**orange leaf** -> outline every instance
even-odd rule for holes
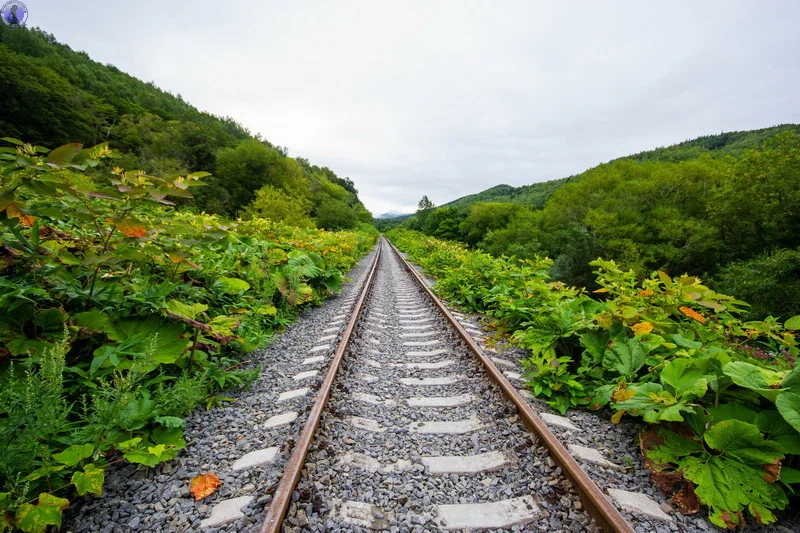
[[[147,227],[140,222],[129,219],[125,219],[115,224],[116,228],[127,237],[140,238],[145,236],[147,232]]]
[[[685,306],[679,308],[682,313],[691,318],[703,324],[704,324],[706,320],[702,315],[690,308]]]
[[[654,328],[653,323],[649,322],[640,322],[631,327],[636,336],[639,336],[650,333]]]
[[[6,208],[6,213],[9,218],[18,218],[23,225],[27,227],[31,227],[36,219],[32,216],[28,215],[22,211],[19,207],[12,203],[10,203]]]
[[[216,475],[212,473],[206,473],[194,477],[191,482],[190,491],[194,496],[196,501],[198,501],[214,493],[222,483]]]
[[[643,290],[639,292],[638,295],[644,297],[648,297],[653,295],[653,291],[651,290]]]

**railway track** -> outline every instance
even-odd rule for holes
[[[479,332],[459,322],[429,290],[420,276],[383,237],[361,291],[345,304],[354,303],[352,315],[339,317],[328,333],[345,329],[260,527],[262,533],[282,531],[440,531],[463,530],[568,531],[634,531],[537,416],[509,380],[483,352],[474,336]],[[308,360],[328,364],[326,356],[308,353]]]

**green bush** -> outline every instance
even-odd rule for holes
[[[735,295],[749,303],[750,307],[744,318],[751,320],[761,320],[770,315],[787,318],[800,313],[800,249],[782,249],[761,255],[751,260],[737,262],[727,265],[713,276],[713,284],[723,292]]]

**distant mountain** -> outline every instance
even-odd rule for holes
[[[381,219],[409,218],[412,214],[403,213],[396,211],[390,211],[376,216],[376,218]]]
[[[515,187],[504,184],[498,185],[476,194],[466,196],[445,204],[442,206],[467,207],[475,203],[488,202],[508,202],[518,204],[532,205],[540,209],[552,193],[573,178],[569,177],[560,179]]]
[[[714,157],[737,156],[745,149],[759,146],[767,139],[783,131],[791,130],[800,133],[800,124],[785,124],[756,130],[729,132],[704,136],[682,142],[666,147],[662,147],[615,159],[620,160],[658,161],[677,162],[696,158],[703,155]],[[481,192],[459,198],[442,206],[468,207],[476,203],[487,202],[506,202],[529,205],[541,209],[553,193],[568,182],[580,180],[582,173],[574,176],[517,187],[504,184],[494,186]]]

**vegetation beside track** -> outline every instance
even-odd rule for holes
[[[598,289],[590,292],[550,280],[551,260],[539,258],[520,260],[468,250],[465,245],[436,239],[414,231],[398,229],[388,233],[389,238],[436,279],[435,291],[454,305],[490,316],[518,345],[531,351],[524,363],[528,385],[536,396],[562,412],[573,406],[598,409],[608,405],[616,422],[624,416],[640,417],[649,424],[640,436],[644,459],[659,487],[673,494],[673,501],[681,512],[695,513],[703,503],[709,507],[709,518],[716,526],[733,528],[744,524],[747,513],[757,522],[767,524],[776,521],[775,510],[785,509],[800,482],[800,471],[795,469],[800,453],[800,370],[795,364],[799,351],[796,336],[800,328],[800,315],[781,322],[771,317],[761,321],[741,320],[748,304],[710,289],[695,276],[672,277],[660,270],[641,280],[634,272],[620,269],[614,261],[593,260]]]
[[[185,414],[201,405],[208,407],[228,400],[219,391],[247,384],[258,376],[259,369],[242,370],[247,362],[243,355],[267,343],[276,331],[292,320],[304,306],[315,305],[340,289],[344,273],[372,246],[378,233],[364,224],[359,230],[338,232],[292,227],[260,218],[236,222],[217,216],[174,210],[172,199],[189,199],[208,173],[162,178],[112,167],[103,160],[114,156],[105,144],[86,149],[74,143],[51,150],[9,139],[0,154],[0,532],[13,527],[28,532],[43,532],[48,525],[60,525],[62,512],[74,495],[101,494],[108,462],[127,461],[151,467],[174,457],[185,444],[182,438]]]

